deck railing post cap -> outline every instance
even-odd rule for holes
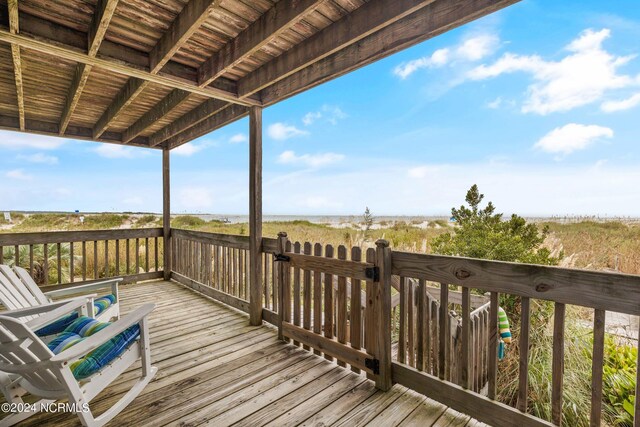
[[[389,243],[387,240],[383,239],[380,239],[375,242],[377,247],[382,248],[384,248],[389,247]]]
[[[279,238],[285,238],[287,237],[287,233],[285,232],[279,232],[278,235]]]

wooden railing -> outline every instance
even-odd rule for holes
[[[53,289],[83,282],[112,277],[123,277],[125,283],[157,278],[161,277],[162,268],[163,233],[161,228],[143,229],[101,230],[86,231],[22,233],[0,234],[0,264],[18,265],[28,270],[40,286],[49,286]]]

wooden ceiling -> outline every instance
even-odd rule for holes
[[[156,148],[174,148],[247,115],[249,106],[268,106],[327,81],[509,5],[519,0],[146,0],[0,0],[0,129]]]

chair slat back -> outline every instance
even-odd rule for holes
[[[15,266],[13,269],[16,274],[25,286],[29,293],[37,302],[37,304],[45,304],[49,302],[48,298],[45,295],[25,268]]]
[[[32,386],[37,389],[55,392],[63,390],[63,386],[56,376],[49,367],[48,360],[54,355],[49,349],[26,325],[23,321],[0,315],[0,371],[18,374]]]
[[[6,308],[11,310],[16,309],[30,307],[32,306],[18,290],[16,287],[14,282],[7,276],[7,272],[12,274],[15,276],[8,267],[4,265],[0,265],[0,301]]]

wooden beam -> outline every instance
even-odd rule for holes
[[[115,132],[105,132],[99,139],[94,139],[92,129],[83,127],[73,126],[69,125],[64,137],[69,138],[84,140],[103,142],[118,144],[122,144],[122,134]],[[30,119],[26,119],[24,131],[33,134],[37,134],[57,137],[61,137],[59,130],[59,123],[53,123]],[[0,115],[0,129],[12,131],[21,131],[20,127],[19,118]],[[131,141],[127,145],[149,148],[148,138],[144,137],[138,137]]]
[[[142,68],[138,68],[112,60],[89,56],[85,53],[79,52],[66,47],[39,40],[19,34],[12,34],[4,29],[0,29],[0,41],[17,45],[64,59],[99,67],[109,71],[171,88],[183,90],[210,98],[225,100],[232,103],[248,106],[262,104],[258,101],[253,99],[239,99],[238,95],[225,90],[212,87],[200,87],[187,80],[161,74],[153,74]]]
[[[322,4],[326,0],[281,0],[237,36],[226,44],[202,64],[198,71],[198,81],[201,86],[206,86],[224,74],[239,63],[260,49],[270,41]]]
[[[381,59],[414,45],[518,2],[519,0],[439,0],[385,28],[338,52],[331,55],[261,91],[261,97],[265,106],[270,105]]]
[[[164,280],[169,280],[171,277],[171,248],[170,207],[170,150],[167,148],[163,149],[162,162],[163,192],[163,262]]]
[[[150,145],[155,146],[161,143],[171,137],[178,134],[212,116],[224,109],[230,105],[232,105],[220,100],[209,99],[192,110],[174,121],[174,122],[166,126],[149,137]]]
[[[262,250],[261,246],[262,238],[262,108],[252,107],[250,111],[250,127],[249,182],[249,210],[250,260],[249,274],[250,284],[250,305],[249,310],[250,324],[256,326],[262,324],[262,291],[263,287],[262,278]]]
[[[179,48],[183,45],[208,17],[213,7],[217,6],[220,0],[191,0],[183,9],[174,21],[168,30],[156,44],[149,56],[149,72],[153,75],[157,74]],[[107,129],[125,107],[130,104],[144,91],[148,84],[147,82],[141,83],[131,78],[125,85],[123,90],[107,108],[96,126],[95,133],[99,136],[101,132]],[[131,129],[131,131],[124,134],[130,137],[137,129]],[[163,107],[162,105],[166,98],[157,105],[159,112]]]
[[[123,133],[123,142],[127,143],[168,114],[187,100],[191,93],[177,89],[173,89],[170,93],[151,109],[149,110]]]
[[[88,38],[88,56],[95,57],[103,40],[112,17],[118,4],[118,0],[99,0],[89,29]],[[92,66],[80,63],[76,67],[73,80],[67,95],[65,106],[62,113],[60,123],[60,135],[64,134],[85,86],[92,68]]]
[[[379,0],[366,3],[354,11],[305,40],[239,80],[238,85],[238,92],[240,96],[248,96],[344,48],[432,3],[435,0]]]
[[[188,39],[192,36],[207,19],[214,8],[218,7],[221,0],[191,0],[186,5],[174,21],[167,32],[166,31],[150,53],[150,72],[156,73],[162,69],[162,68]]]
[[[234,104],[227,107],[215,115],[207,119],[179,134],[168,139],[164,144],[172,149],[176,147],[213,131],[245,116],[249,114],[249,109],[246,107]]]
[[[24,96],[22,72],[22,64],[21,60],[20,47],[18,46],[11,45],[12,56],[15,84],[16,88],[20,130],[25,130],[25,117]],[[9,27],[12,34],[19,34],[19,23],[18,0],[8,0]]]

